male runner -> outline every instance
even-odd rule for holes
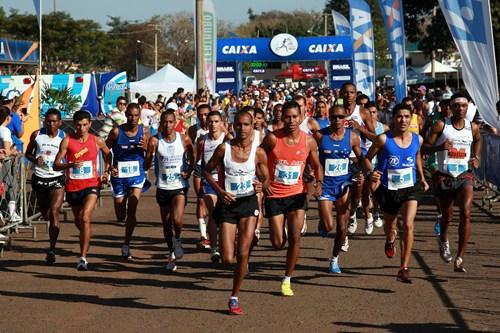
[[[471,213],[473,197],[473,187],[474,177],[471,170],[479,167],[481,148],[481,139],[478,125],[466,120],[467,110],[469,101],[466,94],[457,93],[452,96],[450,104],[453,113],[451,117],[439,120],[432,126],[430,134],[427,138],[424,148],[427,153],[437,152],[437,170],[433,175],[434,194],[438,199],[442,215],[438,240],[441,258],[447,263],[453,260],[448,239],[448,227],[452,220],[454,202],[459,206],[460,213],[459,236],[459,245],[457,255],[454,262],[454,271],[459,272],[465,272],[463,260],[467,244],[471,234]]]
[[[64,138],[61,143],[56,157],[54,161],[54,171],[66,170],[66,200],[72,209],[75,221],[74,222],[80,233],[80,258],[76,269],[86,271],[88,268],[87,254],[90,245],[92,213],[100,192],[101,183],[108,183],[109,171],[111,163],[111,154],[103,139],[89,133],[91,125],[91,114],[83,109],[74,113],[73,118],[73,122],[76,129],[74,133]],[[104,172],[100,178],[98,174],[99,150],[101,151],[105,162]]]
[[[112,149],[113,154],[112,173],[111,183],[114,201],[114,207],[116,216],[118,221],[125,221],[125,235],[124,242],[121,253],[123,259],[131,259],[132,257],[129,246],[132,235],[136,225],[136,214],[137,208],[146,180],[144,169],[144,158],[150,136],[149,129],[139,124],[141,112],[139,104],[132,103],[127,106],[125,114],[127,120],[125,124],[112,129],[106,141],[108,148]]]
[[[420,152],[420,147],[423,141],[419,135],[409,131],[412,114],[408,106],[400,104],[393,110],[393,122],[391,130],[377,137],[367,154],[365,160],[369,162],[378,153],[378,161],[377,170],[371,174],[371,189],[384,214],[386,240],[385,251],[388,258],[394,257],[396,250],[394,243],[397,235],[396,226],[400,211],[403,227],[403,235],[400,239],[401,253],[401,265],[397,275],[397,280],[406,283],[411,283],[408,267],[414,240],[414,221],[418,204],[422,194],[422,190],[426,191],[429,187],[425,180]]]
[[[291,287],[291,277],[300,252],[300,245],[301,231],[303,227],[305,211],[307,207],[307,187],[303,178],[304,168],[309,160],[315,175],[315,195],[319,196],[321,192],[321,185],[323,178],[323,172],[318,158],[317,145],[313,138],[299,129],[302,118],[300,112],[300,106],[294,101],[284,103],[282,113],[282,119],[284,123],[284,128],[274,131],[266,136],[261,146],[267,153],[270,178],[270,187],[264,192],[267,196],[265,204],[266,215],[269,219],[271,245],[276,249],[281,249],[285,246],[287,237],[289,244],[287,252],[287,258],[285,276],[281,285],[281,294],[285,296],[294,296]],[[288,234],[285,234],[285,226],[287,226]]]
[[[207,181],[220,197],[216,210],[217,219],[221,222],[221,244],[224,264],[233,264],[236,249],[237,264],[234,273],[232,294],[228,305],[230,314],[243,314],[238,298],[242,282],[247,270],[251,246],[259,213],[258,202],[256,194],[267,188],[268,184],[267,157],[263,149],[254,144],[253,115],[245,111],[241,111],[236,114],[234,127],[236,137],[232,141],[219,145],[205,168],[204,173]],[[213,176],[216,169],[224,171],[224,185],[220,184]],[[238,231],[237,243],[235,247],[236,231]]]
[[[319,233],[325,236],[333,228],[332,209],[335,204],[336,218],[337,223],[335,239],[329,269],[331,273],[341,274],[341,270],[338,263],[339,253],[347,235],[347,224],[349,217],[349,187],[352,182],[352,173],[349,157],[352,150],[360,162],[363,160],[359,135],[349,128],[344,128],[344,120],[346,117],[346,112],[343,106],[333,106],[329,112],[329,121],[331,125],[314,134],[319,147],[319,158],[324,171],[324,175],[321,195],[319,198],[319,210],[320,220],[318,225]]]
[[[153,157],[155,157],[155,168],[157,183],[156,201],[160,207],[160,212],[163,225],[163,233],[170,252],[168,263],[166,267],[167,271],[174,271],[177,269],[176,260],[183,258],[184,252],[181,243],[181,236],[184,211],[186,203],[186,198],[189,185],[189,179],[194,165],[193,146],[188,136],[175,131],[176,121],[175,111],[168,110],[161,114],[160,123],[162,130],[157,136],[152,137],[149,141],[143,168],[148,171],[152,163]]]
[[[50,246],[46,256],[46,261],[49,265],[55,263],[56,259],[55,250],[60,228],[59,221],[59,212],[64,200],[64,189],[65,181],[64,172],[60,171],[54,171],[53,167],[55,158],[58,152],[61,141],[65,138],[65,134],[60,128],[62,123],[61,118],[61,113],[56,109],[50,109],[45,113],[44,126],[42,129],[34,131],[31,136],[26,152],[26,158],[33,163],[34,173],[31,180],[32,187],[36,194],[42,217],[49,222],[49,232]]]

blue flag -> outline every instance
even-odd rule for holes
[[[351,28],[348,20],[340,13],[334,10],[332,10],[333,23],[334,23],[335,30],[335,34],[339,36],[350,36],[351,34]]]

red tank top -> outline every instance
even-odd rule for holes
[[[283,198],[307,192],[307,188],[302,177],[308,156],[307,139],[307,134],[301,131],[298,144],[291,146],[285,142],[286,138],[284,129],[280,129],[273,132],[277,139],[276,144],[272,151],[268,155],[268,167],[271,181],[270,184],[273,194],[268,198]]]
[[[66,170],[66,192],[74,192],[93,187],[100,187],[100,179],[98,173],[97,163],[98,159],[98,149],[96,143],[95,135],[89,134],[86,142],[81,142],[72,135],[70,136],[66,156],[67,163],[73,162],[78,160],[83,162],[83,166],[79,168],[70,168]]]

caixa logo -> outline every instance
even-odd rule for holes
[[[222,53],[225,54],[257,54],[257,49],[255,45],[227,45],[222,48]]]
[[[331,53],[344,52],[343,44],[313,44],[309,46],[309,53]]]

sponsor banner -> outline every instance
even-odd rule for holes
[[[496,103],[498,99],[498,93],[497,76],[491,19],[490,0],[439,0],[439,4],[460,54],[462,65],[462,75],[465,86],[474,101],[481,116],[488,124],[500,130],[500,118],[496,112]]]
[[[407,89],[406,71],[405,50],[405,40],[403,14],[403,10],[401,0],[379,0],[379,3],[386,28],[388,41],[393,65],[393,72],[396,96],[397,101],[400,102],[406,97]]]
[[[216,71],[216,92],[221,95],[228,90],[232,90],[235,94],[238,90],[238,67],[236,62],[217,62]]]
[[[128,85],[126,72],[111,72],[107,73],[102,73],[98,74],[98,83],[97,90],[98,96],[100,100],[100,112],[104,114],[109,113],[112,109],[116,107],[116,101],[119,96],[125,96],[126,90]]]
[[[217,61],[236,61],[240,62],[263,61],[274,61],[278,62],[306,60],[320,60],[349,59],[352,55],[352,41],[350,37],[344,36],[306,37],[296,38],[288,34],[280,34],[272,38],[219,38],[217,42]]]
[[[332,14],[334,26],[335,28],[335,32],[337,36],[350,36],[351,34],[351,29],[349,21],[340,13],[334,10],[332,10]]]
[[[38,64],[39,58],[38,43],[36,42],[13,40],[5,39],[0,37],[0,63],[27,64]]]
[[[349,0],[350,8],[350,20],[352,32],[354,76],[354,83],[356,84],[357,90],[369,96],[370,100],[375,100],[375,68],[374,45],[373,27],[371,17],[370,6],[363,0]]]
[[[212,0],[204,0],[203,5],[203,49],[204,55],[205,77],[205,84],[211,92],[215,91],[216,63],[217,28],[217,24],[215,8],[214,4]]]
[[[344,83],[353,81],[353,71],[352,60],[334,60],[330,61],[329,68],[330,83],[330,87],[334,89],[340,89]]]

